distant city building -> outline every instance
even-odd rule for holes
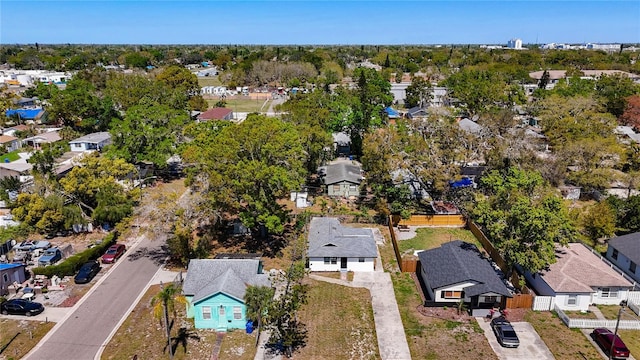
[[[522,49],[522,40],[518,38],[516,38],[509,40],[507,43],[507,47],[513,49]]]
[[[541,46],[542,49],[548,49],[571,50],[581,49],[594,50],[600,50],[609,52],[618,51],[620,50],[620,44],[611,43],[609,44],[589,43],[573,45],[574,44],[554,43],[549,43]],[[626,48],[622,50],[628,50]]]

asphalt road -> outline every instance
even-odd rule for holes
[[[106,339],[159,268],[166,254],[158,247],[164,241],[144,239],[134,249],[128,250],[124,257],[118,260],[118,264],[112,270],[92,291],[69,317],[44,339],[38,345],[25,359],[34,360],[88,360],[93,359]]]

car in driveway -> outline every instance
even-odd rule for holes
[[[613,334],[609,329],[605,328],[597,328],[592,331],[592,336],[594,340],[603,350],[606,354],[610,354],[612,359],[628,359],[630,355],[630,351],[619,336]]]
[[[40,266],[44,266],[51,265],[62,259],[62,252],[56,246],[55,248],[51,248],[45,251],[43,255],[38,259],[38,262]]]
[[[74,282],[77,284],[85,284],[91,281],[100,270],[101,269],[100,264],[96,261],[90,261],[82,265],[82,266],[74,278]]]
[[[520,344],[519,339],[512,325],[507,319],[502,316],[492,319],[491,324],[490,324],[497,339],[501,346],[509,348],[517,348]]]
[[[42,304],[22,299],[13,299],[5,302],[0,305],[1,313],[5,315],[11,314],[16,315],[23,315],[30,316],[39,314],[44,311],[44,307]]]
[[[113,263],[123,255],[126,250],[126,248],[124,244],[115,244],[110,246],[102,257],[102,263],[109,264],[109,263]]]

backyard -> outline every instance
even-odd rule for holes
[[[272,100],[260,99],[252,99],[248,97],[239,96],[235,97],[229,97],[225,99],[226,104],[225,107],[231,109],[235,112],[266,112],[269,107],[269,102]],[[209,107],[212,107],[220,100],[216,99],[209,99],[207,100]]]
[[[300,321],[305,324],[308,331],[307,345],[294,355],[295,359],[317,359],[326,358],[329,353],[332,359],[379,359],[375,327],[369,290],[362,288],[352,288],[324,282],[307,279],[309,285],[308,302],[299,314]]]
[[[482,245],[478,242],[474,236],[469,230],[458,228],[418,228],[416,231],[416,235],[414,238],[406,240],[398,240],[399,249],[401,254],[412,254],[414,250],[426,250],[436,248],[445,243],[454,240],[461,240],[475,244],[479,249],[483,249]]]

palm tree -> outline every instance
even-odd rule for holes
[[[169,349],[169,354],[170,358],[173,358],[173,348],[171,342],[169,315],[170,311],[173,315],[175,319],[176,315],[176,311],[175,304],[188,304],[186,298],[181,293],[181,289],[173,283],[172,283],[165,286],[161,284],[162,290],[151,299],[151,304],[153,307],[153,314],[158,320],[163,319],[167,337],[167,342]]]

